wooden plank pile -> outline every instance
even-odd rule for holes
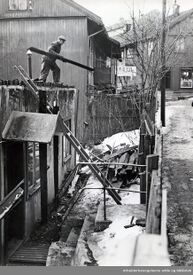
[[[136,182],[138,175],[138,167],[134,165],[136,164],[137,166],[138,160],[138,146],[131,146],[127,145],[123,147],[118,149],[114,149],[109,148],[109,150],[101,154],[96,157],[93,157],[93,161],[98,162],[100,163],[104,162],[106,164],[99,164],[100,169],[105,172],[108,179],[113,185],[117,185],[118,181],[120,183],[119,187],[129,187],[132,183],[136,183]],[[100,162],[99,162],[99,158],[100,158]],[[132,165],[127,165],[130,164]]]

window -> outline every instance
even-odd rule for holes
[[[9,0],[9,10],[27,10],[28,6],[28,0]]]
[[[134,57],[134,49],[132,48],[128,48],[126,54],[126,58],[129,59],[133,59]]]
[[[177,52],[183,52],[185,47],[185,41],[184,37],[179,38],[176,42],[176,43],[175,47]]]
[[[181,68],[181,72],[180,87],[183,88],[193,88],[193,68],[183,68],[182,70]]]
[[[28,162],[27,168],[28,186],[30,189],[38,184],[40,180],[39,181],[40,177],[39,160],[39,143],[29,142],[28,141],[27,150],[27,158]]]
[[[111,68],[111,58],[107,57],[106,62],[106,68]]]
[[[71,144],[65,136],[63,136],[62,139],[62,162],[65,163],[71,156]],[[65,123],[70,130],[71,130],[71,119],[70,119],[66,121],[65,122]]]

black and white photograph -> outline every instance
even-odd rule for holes
[[[0,0],[0,274],[42,272],[68,274],[129,274],[192,273],[193,259],[193,44],[193,1],[187,0]]]

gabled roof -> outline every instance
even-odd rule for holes
[[[84,7],[75,2],[76,1],[70,0],[59,0],[63,2],[64,2],[69,5],[81,12],[91,20],[100,25],[103,25],[102,19],[97,15],[94,13],[90,11]]]
[[[193,8],[189,10],[187,10],[185,11],[180,13],[179,15],[174,17],[175,16],[172,16],[168,17],[169,21],[168,19],[169,23],[169,28],[171,29],[178,24],[185,20],[190,16],[193,14]]]
[[[106,40],[110,43],[107,43],[109,48],[110,49],[111,49],[111,45],[109,44],[113,44],[116,48],[118,59],[120,55],[120,43],[116,40],[110,37],[109,36],[103,23],[102,19],[98,16],[89,10],[75,2],[76,1],[70,0],[59,0],[67,4],[76,9],[80,12],[84,14],[89,20],[95,23],[104,29],[105,30],[98,35],[100,38],[101,36],[105,43],[105,39]]]
[[[178,24],[179,24],[185,20],[190,16],[193,14],[193,7],[192,9],[182,12],[177,16],[172,15],[167,17],[167,23],[170,30]],[[132,33],[132,29],[131,31],[124,34],[119,34],[113,37],[116,40],[120,42],[121,47],[124,47],[132,43],[130,42],[132,41],[128,42],[128,38],[129,36],[131,41]],[[150,32],[151,34],[150,38],[151,36],[152,39],[153,30]]]

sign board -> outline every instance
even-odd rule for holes
[[[122,65],[118,65],[117,68],[117,76],[128,76],[132,77],[136,76],[136,67],[134,66],[128,66]]]

